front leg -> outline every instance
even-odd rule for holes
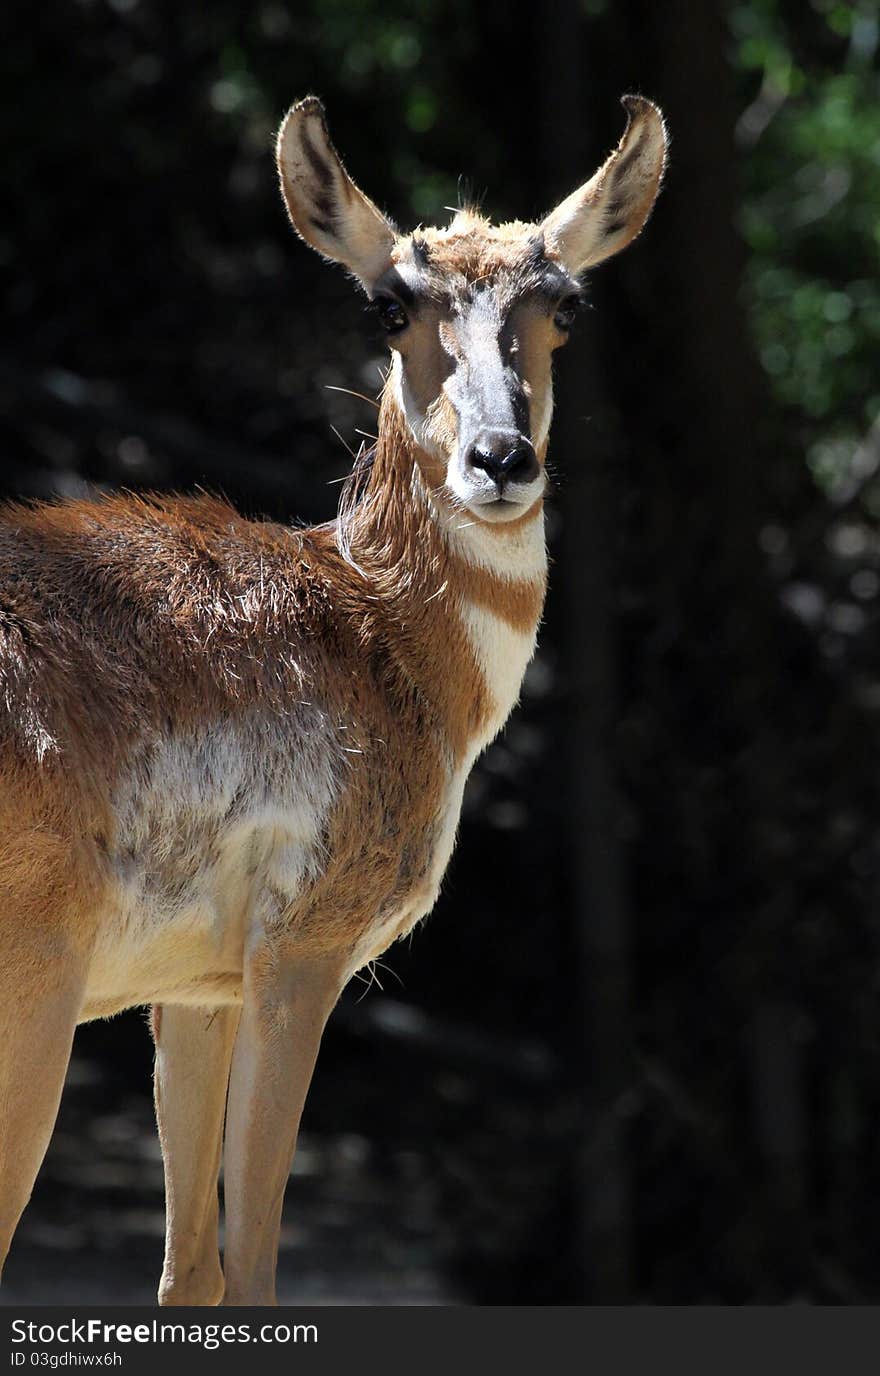
[[[348,973],[340,955],[298,958],[287,941],[263,936],[246,957],[243,1006],[233,1057],[228,1102],[225,1147],[225,1305],[274,1305],[277,1252],[284,1193],[295,1148],[300,1119],[326,1022]]]
[[[166,1180],[166,1237],[165,1256],[158,1301],[163,1306],[219,1304],[225,1290],[218,1248],[218,1177],[229,1071],[239,1012],[237,1007],[198,1008],[170,1005],[153,1007],[152,1026],[156,1050],[155,1103]]]

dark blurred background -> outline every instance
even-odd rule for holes
[[[349,283],[292,238],[275,184],[272,135],[291,99],[317,91],[352,175],[403,225],[444,220],[467,186],[494,216],[536,217],[590,174],[622,132],[621,92],[640,91],[663,105],[673,136],[667,185],[643,239],[593,277],[591,311],[560,361],[551,459],[558,486],[548,515],[553,565],[545,627],[518,713],[475,772],[445,893],[427,927],[386,956],[379,989],[354,984],[330,1025],[305,1118],[301,1154],[288,1192],[280,1270],[282,1299],[382,1303],[860,1303],[880,1300],[880,928],[877,915],[880,515],[880,101],[877,5],[870,0],[570,0],[512,8],[507,0],[52,0],[40,6],[12,1],[1,56],[4,183],[11,202],[0,232],[7,337],[0,362],[3,494],[31,498],[124,487],[221,489],[250,514],[325,520],[373,407],[332,387],[375,395],[384,354]],[[150,1044],[141,1012],[81,1029],[56,1135],[8,1265],[7,1301],[150,1300],[161,1265],[161,1170],[150,1110]]]

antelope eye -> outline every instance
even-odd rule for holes
[[[560,303],[554,316],[554,323],[557,328],[563,331],[569,331],[581,306],[581,299],[575,295],[566,298]]]
[[[404,329],[408,323],[408,318],[402,306],[397,301],[390,297],[378,297],[373,304],[381,326],[388,334],[396,333]]]

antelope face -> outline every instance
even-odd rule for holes
[[[579,188],[539,223],[494,226],[473,211],[459,211],[449,227],[401,235],[347,175],[329,138],[320,102],[311,96],[291,109],[279,133],[277,152],[283,194],[296,232],[326,257],[348,266],[367,292],[394,354],[390,380],[415,441],[423,478],[438,501],[466,509],[480,522],[505,523],[521,517],[540,501],[545,487],[544,459],[552,411],[551,355],[566,339],[580,302],[580,274],[626,246],[644,226],[660,186],[667,140],[658,109],[642,98],[624,97],[629,119],[620,145],[589,182]]]
[[[405,415],[420,449],[425,475],[434,492],[466,508],[481,521],[503,522],[520,516],[542,498],[545,482],[543,464],[552,408],[551,355],[565,341],[580,298],[578,281],[546,253],[543,236],[536,226],[512,225],[495,228],[473,213],[462,212],[445,231],[428,230],[395,243],[390,267],[372,287],[374,305],[396,356],[391,375]]]

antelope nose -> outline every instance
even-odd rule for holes
[[[532,481],[538,476],[539,468],[534,449],[528,441],[521,440],[511,447],[509,440],[497,445],[478,443],[472,445],[466,457],[467,466],[484,472],[501,488],[508,482],[527,483]]]

